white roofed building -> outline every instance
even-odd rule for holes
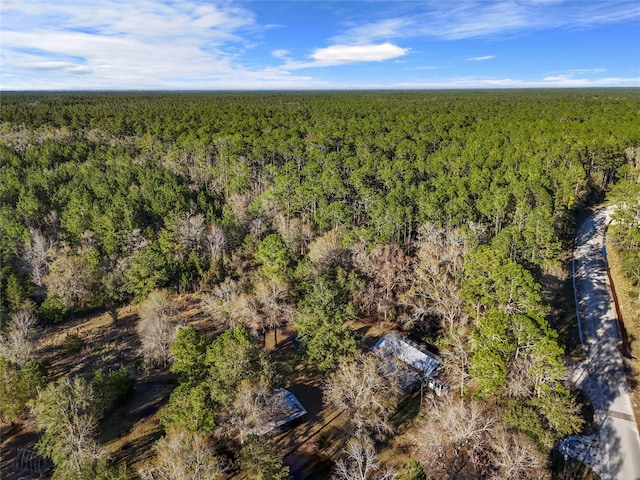
[[[441,365],[440,360],[433,354],[410,340],[392,333],[389,333],[381,338],[372,348],[372,351],[379,356],[389,360],[387,368],[388,375],[400,376],[399,384],[403,388],[407,388],[420,381],[434,377]]]
[[[307,412],[294,394],[287,390],[282,388],[274,391],[274,395],[271,401],[267,407],[268,411],[264,412],[270,420],[257,433],[261,435],[269,432],[306,414]]]

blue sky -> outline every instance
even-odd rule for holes
[[[425,0],[329,1],[307,0],[284,1],[146,0],[3,0],[0,4],[0,90],[204,89],[208,90],[271,89],[452,88],[640,86],[640,0]]]

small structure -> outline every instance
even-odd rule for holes
[[[261,436],[308,413],[294,394],[287,390],[281,388],[275,390],[273,400],[270,404],[270,410],[267,414],[271,420],[258,432]]]
[[[400,387],[404,389],[408,388],[417,383],[429,379],[427,385],[431,388],[432,384],[435,390],[441,388],[442,383],[432,378],[437,372],[441,365],[440,360],[433,354],[420,347],[415,343],[403,337],[401,337],[393,333],[389,333],[381,338],[372,348],[373,352],[382,358],[388,360],[386,368],[388,371],[388,375],[398,376]]]

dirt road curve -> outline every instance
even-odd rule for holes
[[[587,439],[572,439],[566,443],[568,452],[591,467],[605,480],[640,480],[640,442],[629,395],[629,389],[624,373],[620,351],[621,339],[607,276],[603,234],[610,210],[602,208],[586,219],[580,227],[574,254],[574,275],[582,340],[587,357],[574,372],[573,380],[593,402],[598,429],[594,437]]]

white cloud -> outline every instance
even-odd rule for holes
[[[560,72],[552,72],[555,74],[560,75],[573,76],[578,75],[598,73],[602,73],[608,70],[604,68],[584,68],[582,69],[572,69]]]
[[[377,41],[404,36],[404,32],[411,28],[414,21],[410,18],[392,18],[374,22],[369,22],[349,28],[343,33],[334,37],[334,41],[346,44],[369,44]]]
[[[316,50],[311,56],[312,59],[330,64],[337,64],[353,62],[360,62],[383,61],[399,57],[407,54],[409,49],[399,47],[390,43],[382,43],[384,44],[354,45],[334,45]]]
[[[396,58],[406,55],[409,51],[409,48],[404,48],[388,43],[381,44],[357,45],[334,45],[316,50],[310,55],[311,61],[300,61],[288,60],[281,68],[288,71],[310,68],[328,67],[353,63],[366,62],[379,62]]]
[[[537,80],[523,80],[508,78],[491,78],[461,77],[410,82],[397,83],[393,85],[388,85],[387,88],[408,89],[464,89],[473,88],[486,89],[525,88],[573,88],[596,87],[640,87],[640,77],[630,78],[612,77],[597,79],[579,79],[563,76],[552,76]]]
[[[228,2],[209,4],[196,0],[173,2],[154,0],[127,2],[116,0],[98,0],[91,2],[52,2],[45,0],[3,0],[1,8],[3,27],[1,32],[2,56],[2,73],[0,85],[2,89],[60,89],[203,88],[302,88],[323,85],[308,77],[294,76],[288,71],[280,69],[249,68],[240,63],[239,58],[243,51],[252,47],[252,37],[261,29],[251,11]]]
[[[518,34],[518,32],[556,28],[583,28],[631,20],[640,18],[640,4],[637,0],[577,1],[551,0],[458,0],[454,1],[429,0],[422,2],[415,2],[411,11],[405,15],[391,14],[389,19],[362,22],[360,25],[352,26],[342,34],[333,38],[337,41],[344,43],[370,43],[374,41],[387,41],[399,38],[432,37],[448,40],[453,40]],[[396,6],[392,2],[390,8]]]
[[[479,56],[467,58],[468,61],[485,61],[493,59],[497,57],[496,55],[488,55],[484,56]]]
[[[276,50],[273,50],[271,53],[272,56],[278,58],[288,58],[290,55],[290,51],[289,51],[285,49],[280,49]]]

